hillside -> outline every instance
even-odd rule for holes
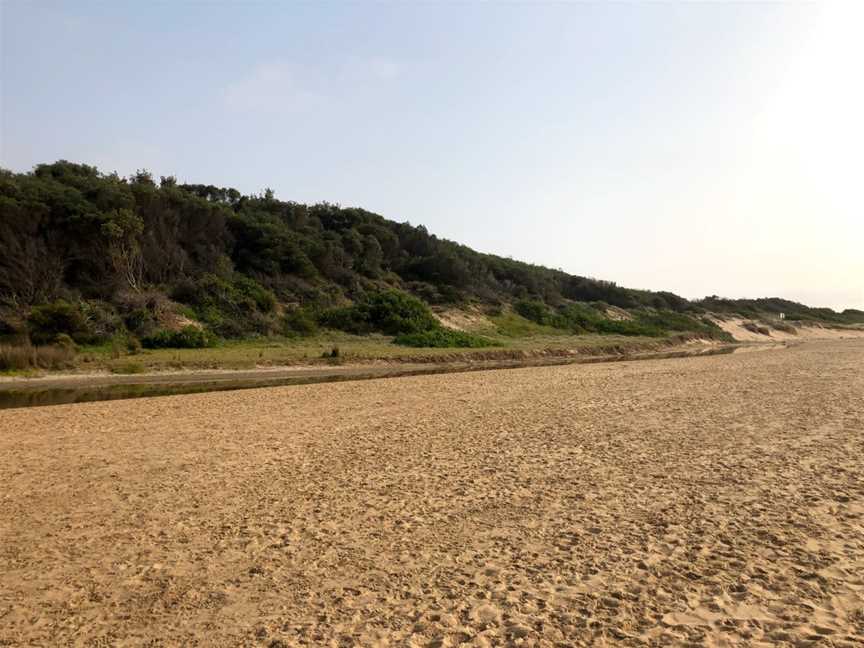
[[[424,227],[391,221],[368,211],[325,203],[313,205],[278,200],[269,189],[261,195],[242,195],[234,189],[203,185],[181,185],[169,176],[156,181],[145,171],[125,179],[90,166],[62,161],[38,166],[30,173],[0,172],[0,336],[28,336],[34,343],[52,342],[55,334],[67,334],[79,343],[96,343],[120,334],[152,341],[155,346],[203,345],[206,336],[230,339],[253,336],[311,334],[320,326],[360,333],[424,334],[407,342],[419,346],[482,346],[482,341],[427,335],[436,325],[426,307],[470,307],[493,313],[506,312],[540,326],[583,332],[652,336],[685,331],[720,336],[724,333],[704,316],[707,312],[755,317],[783,312],[790,318],[843,325],[864,322],[864,312],[817,309],[781,300],[725,300],[713,297],[694,303],[671,293],[628,289],[615,284],[479,252],[431,234]],[[184,340],[171,333],[191,328],[201,332],[200,339]]]

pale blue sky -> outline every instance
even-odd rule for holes
[[[479,249],[643,288],[666,289],[687,296],[784,296],[816,305],[864,308],[864,117],[862,83],[861,4],[611,4],[131,3],[39,3],[2,0],[2,166],[20,171],[62,157],[126,175],[141,167],[185,181],[233,186],[248,193],[272,186],[280,198],[361,206],[395,220],[427,225],[430,231]]]

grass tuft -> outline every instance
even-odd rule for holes
[[[55,345],[41,346],[19,345],[21,346],[0,346],[0,371],[8,372],[17,371],[25,371],[31,369],[66,369],[74,366],[75,351],[72,347]]]

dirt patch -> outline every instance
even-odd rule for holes
[[[468,332],[474,332],[494,328],[492,322],[480,311],[476,309],[464,310],[451,309],[433,313],[436,319],[445,327],[450,329]]]
[[[624,309],[614,306],[610,306],[605,309],[605,314],[608,319],[616,321],[629,321],[634,319],[631,313]]]

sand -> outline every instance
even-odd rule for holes
[[[760,321],[748,320],[738,318],[720,319],[714,317],[713,321],[723,330],[730,334],[736,341],[757,342],[808,340],[838,339],[864,339],[864,329],[844,328],[831,328],[814,323],[810,324],[792,323],[787,322],[790,326],[794,326],[794,333],[777,330]],[[749,323],[762,327],[768,330],[768,335],[752,331],[744,325]]]
[[[524,369],[279,388],[0,411],[0,645],[163,646],[576,646],[580,645],[861,646],[864,631],[864,340],[809,342],[782,350],[699,358]]]

